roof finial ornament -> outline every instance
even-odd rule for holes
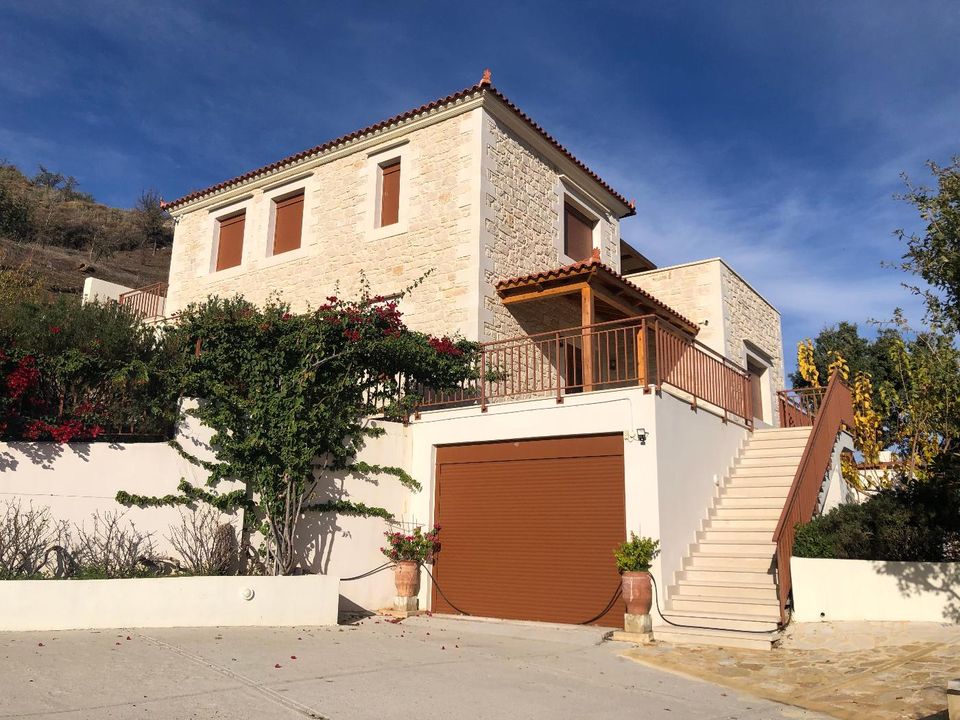
[[[596,261],[600,261],[601,257],[599,248],[593,248],[591,258],[591,260]]]
[[[486,68],[483,72],[482,77],[479,84],[481,86],[490,86],[492,83],[492,73],[490,69]]]

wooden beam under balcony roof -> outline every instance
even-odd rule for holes
[[[647,314],[656,315],[689,335],[696,335],[699,329],[697,325],[647,292],[602,263],[596,254],[591,259],[554,269],[501,280],[495,285],[498,295],[505,306],[537,300],[556,298],[566,295],[583,298],[585,289],[590,289],[590,297],[607,305],[628,317]]]

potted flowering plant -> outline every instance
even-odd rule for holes
[[[630,539],[621,544],[614,552],[618,570],[621,574],[622,594],[626,604],[628,614],[639,615],[648,615],[652,605],[652,595],[651,578],[649,572],[652,562],[660,554],[659,541],[648,537],[639,537],[631,530]]]
[[[399,532],[386,532],[387,546],[381,548],[381,552],[395,564],[395,581],[398,597],[416,597],[419,591],[420,580],[419,567],[423,562],[431,562],[435,553],[439,551],[438,535],[440,530],[440,526],[436,526],[424,534],[419,526],[410,534]]]

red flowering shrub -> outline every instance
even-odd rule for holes
[[[133,431],[152,436],[167,436],[176,415],[177,396],[174,383],[177,376],[177,364],[160,336],[118,305],[81,304],[72,298],[46,303],[27,300],[0,302],[0,438],[11,440],[50,440],[60,443],[95,440],[112,428],[112,433]]]
[[[441,338],[431,337],[429,341],[430,346],[435,350],[440,353],[454,357],[460,357],[464,352],[458,347],[456,343],[446,336]]]
[[[420,563],[433,561],[433,557],[440,549],[439,537],[440,526],[438,525],[424,534],[420,527],[415,528],[412,534],[407,534],[399,532],[384,532],[388,546],[381,548],[381,552],[393,562],[406,561],[414,561]]]

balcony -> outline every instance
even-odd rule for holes
[[[748,427],[753,427],[753,404],[750,378],[746,370],[684,334],[658,316],[644,315],[624,319],[490,342],[482,345],[475,379],[452,391],[438,392],[425,390],[421,410],[475,406],[485,412],[490,404],[530,399],[554,397],[559,404],[569,395],[618,388],[639,387],[658,392],[664,389],[689,401],[693,408],[702,407]]]
[[[120,304],[128,308],[137,315],[145,322],[155,320],[164,316],[165,305],[168,286],[163,282],[158,282],[151,285],[119,294],[117,299]]]

